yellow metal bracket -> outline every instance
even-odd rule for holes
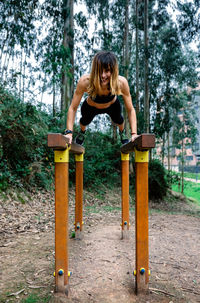
[[[68,163],[69,161],[69,151],[71,147],[72,146],[66,148],[68,149],[65,150],[55,150],[54,153],[54,162],[58,163],[59,162],[63,162]]]
[[[83,153],[81,154],[75,154],[75,161],[78,162],[83,162],[84,158]]]
[[[129,161],[129,153],[126,154],[121,152],[121,160],[124,161]]]
[[[149,162],[149,151],[139,151],[135,149],[135,162]]]

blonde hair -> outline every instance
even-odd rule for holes
[[[87,90],[89,95],[93,98],[95,98],[99,93],[101,88],[100,83],[101,85],[100,79],[103,69],[108,69],[112,72],[111,73],[109,88],[111,95],[120,95],[121,93],[118,77],[119,74],[118,69],[118,65],[117,60],[115,56],[112,52],[106,51],[101,51],[96,54],[93,59],[92,64],[90,76],[89,85]]]

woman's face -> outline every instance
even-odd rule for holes
[[[107,86],[110,82],[111,72],[109,68],[107,69],[103,69],[103,71],[100,78],[101,80],[101,86]]]

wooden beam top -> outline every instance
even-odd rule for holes
[[[68,138],[67,138],[63,135],[59,133],[49,133],[48,136],[48,147],[52,148],[55,150],[64,150],[67,148],[67,144],[69,144]],[[85,152],[85,148],[82,146],[78,144],[72,142],[70,150],[71,153],[77,154],[81,154]]]
[[[138,150],[148,150],[155,147],[155,135],[153,134],[142,134],[138,136],[133,142],[129,142],[125,144],[121,147],[121,151],[122,153],[126,153],[133,152],[135,148]]]

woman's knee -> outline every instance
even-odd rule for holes
[[[124,123],[124,119],[122,115],[121,115],[118,117],[115,116],[111,117],[111,118],[114,123],[118,125],[122,125]]]
[[[85,100],[82,105],[81,108],[81,114],[80,123],[84,126],[86,126],[91,123],[95,115],[95,114],[92,109],[88,104],[86,100]]]

